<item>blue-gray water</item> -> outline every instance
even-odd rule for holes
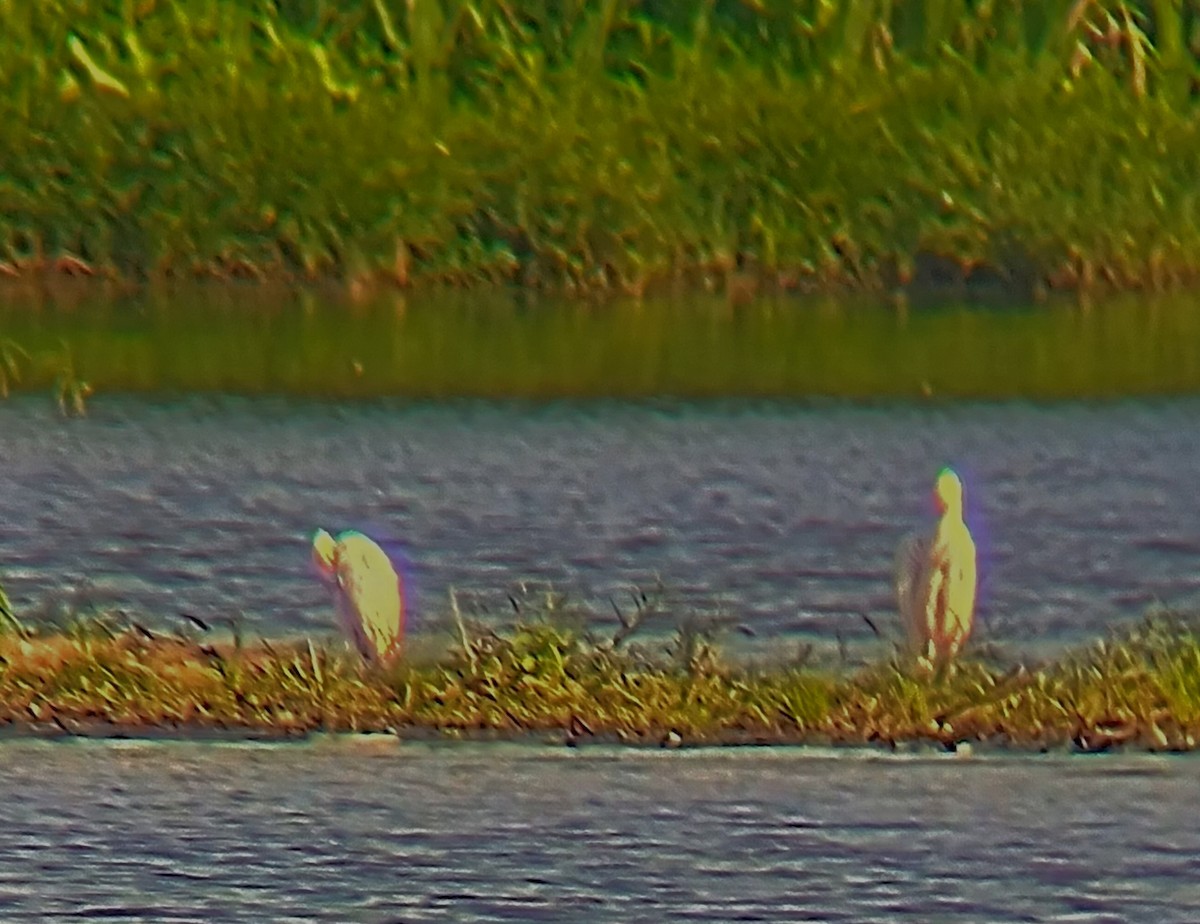
[[[0,915],[7,922],[102,918],[121,921],[586,922],[740,921],[1189,922],[1200,920],[1200,887],[1194,874],[1200,839],[1191,809],[1200,794],[1200,761],[1186,757],[872,757],[850,753],[827,757],[790,749],[656,752],[484,745],[424,746],[377,738],[301,745],[255,746],[4,742],[0,749]]]
[[[1096,634],[1115,621],[1136,618],[1155,600],[1186,606],[1200,591],[1200,400],[1032,406],[1024,403],[866,406],[788,403],[658,404],[328,403],[265,399],[99,397],[86,420],[58,421],[43,395],[0,402],[0,579],[26,611],[65,588],[87,582],[124,605],[163,618],[184,610],[208,619],[241,612],[263,633],[326,631],[332,611],[309,566],[308,543],[313,527],[358,527],[382,539],[405,566],[415,626],[433,625],[454,585],[496,616],[511,616],[506,593],[519,578],[544,578],[590,602],[610,621],[609,594],[628,610],[628,584],[651,585],[657,573],[671,590],[698,607],[735,611],[764,638],[786,633],[869,640],[864,612],[886,625],[892,611],[890,576],[894,546],[904,533],[929,523],[928,488],[939,465],[951,461],[964,475],[983,571],[981,636],[1014,643],[1067,643]]]
[[[507,615],[505,592],[521,576],[548,579],[596,603],[655,574],[696,606],[735,608],[762,635],[870,638],[860,611],[887,620],[892,549],[904,533],[926,522],[929,480],[946,460],[964,472],[983,561],[983,631],[1010,644],[1065,644],[1137,615],[1153,599],[1186,604],[1200,596],[1200,401],[1059,405],[621,404],[340,404],[262,399],[149,400],[101,395],[84,421],[56,421],[43,395],[0,402],[0,576],[25,611],[83,581],[123,604],[164,618],[182,610],[210,617],[241,611],[261,632],[324,632],[332,613],[308,567],[308,538],[314,525],[367,528],[405,563],[418,628],[432,624],[450,585],[476,592],[495,615]],[[1197,921],[1200,913],[1193,863],[1200,841],[1188,810],[1200,794],[1200,760],[1162,757],[834,757],[786,749],[670,752],[462,745],[434,747],[377,739],[346,739],[285,746],[0,742],[0,920],[289,921]]]

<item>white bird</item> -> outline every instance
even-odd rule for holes
[[[963,517],[963,487],[957,473],[946,467],[938,474],[933,495],[940,515],[932,537],[910,537],[902,542],[897,555],[895,575],[896,596],[906,640],[910,651],[933,662],[948,662],[959,653],[972,631],[977,580],[976,546]]]
[[[341,624],[366,662],[389,662],[402,651],[404,631],[404,608],[402,583],[386,553],[371,539],[356,531],[341,532],[336,538],[321,528],[314,536],[312,552],[314,561],[323,579],[332,587]]]

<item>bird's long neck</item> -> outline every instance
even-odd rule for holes
[[[940,521],[949,524],[955,524],[964,522],[964,516],[963,509],[961,504],[947,504],[941,514]]]

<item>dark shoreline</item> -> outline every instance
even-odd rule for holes
[[[1020,308],[1066,300],[1081,302],[1134,293],[1154,296],[1200,292],[1200,264],[1183,266],[1159,279],[1123,276],[1118,267],[1101,265],[1085,273],[1070,268],[1031,274],[1027,259],[1011,265],[961,263],[932,253],[918,253],[909,258],[915,272],[902,278],[890,264],[871,276],[815,275],[800,267],[754,270],[698,265],[684,266],[636,287],[522,282],[468,277],[449,281],[435,273],[406,277],[402,283],[383,271],[349,276],[336,272],[308,276],[277,267],[263,267],[243,272],[225,272],[215,267],[192,273],[129,273],[114,265],[93,266],[77,260],[47,264],[16,265],[0,261],[0,294],[23,300],[46,298],[69,301],[100,295],[122,297],[200,287],[281,296],[311,293],[354,306],[394,293],[420,296],[448,292],[480,293],[514,297],[526,296],[599,304],[645,298],[685,298],[689,296],[721,296],[734,307],[763,298],[798,297],[862,297],[901,310],[934,308],[946,304],[967,303],[983,307]]]
[[[1129,754],[1192,754],[1198,750],[1193,746],[1168,747],[1138,746],[1108,741],[1091,745],[1084,740],[1036,744],[948,737],[911,738],[886,743],[856,740],[839,740],[826,735],[764,733],[728,731],[689,738],[651,735],[637,737],[614,734],[574,735],[569,728],[520,731],[493,729],[470,729],[403,726],[394,729],[359,731],[313,729],[292,730],[263,727],[223,727],[176,725],[117,724],[103,720],[82,721],[66,720],[46,722],[11,722],[0,726],[0,743],[27,740],[66,742],[74,740],[186,743],[306,744],[333,738],[347,741],[371,739],[395,740],[396,744],[518,744],[543,749],[619,748],[642,751],[716,749],[753,750],[779,748],[810,750],[815,753],[842,752],[857,754],[890,755],[1011,756]]]

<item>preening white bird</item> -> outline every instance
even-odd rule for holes
[[[931,537],[909,537],[901,543],[896,559],[895,582],[896,596],[907,645],[910,652],[936,662],[946,662],[957,656],[972,632],[977,581],[976,546],[964,519],[962,482],[953,470],[945,468],[938,474],[934,489],[934,499],[940,516]]]
[[[404,603],[402,582],[387,554],[371,539],[356,531],[341,532],[336,538],[321,528],[315,535],[312,548],[313,560],[320,574],[333,591],[341,625],[363,658],[370,663],[389,662],[402,652],[404,634]]]

